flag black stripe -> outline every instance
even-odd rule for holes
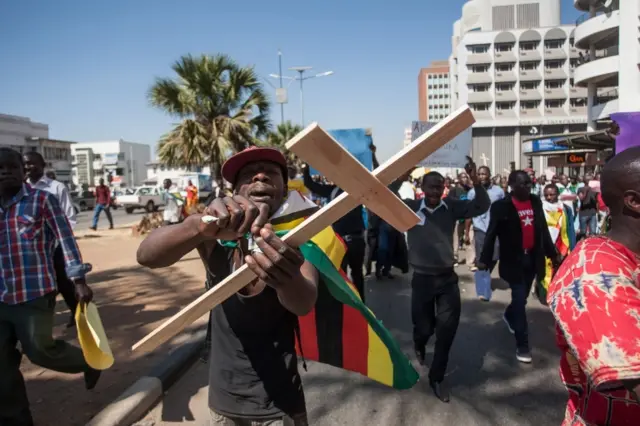
[[[333,297],[324,283],[320,281],[318,291],[318,297],[315,310],[317,342],[319,357],[319,362],[326,363],[341,368],[343,364],[343,350],[342,346],[343,324],[343,304]]]

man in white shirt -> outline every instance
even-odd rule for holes
[[[181,214],[180,214],[182,206],[184,203],[180,200],[170,191],[173,185],[171,179],[165,179],[163,182],[163,186],[164,190],[163,194],[164,206],[163,217],[164,225],[169,225],[179,223],[180,221]]]
[[[23,157],[26,175],[26,182],[34,188],[48,192],[54,195],[58,200],[72,228],[76,226],[76,215],[68,188],[62,183],[45,176],[44,170],[46,165],[44,159],[40,153],[34,151],[25,153]],[[71,311],[71,316],[66,327],[73,327],[75,323],[74,315],[77,307],[77,301],[75,293],[75,287],[73,283],[67,276],[65,268],[64,256],[61,247],[58,245],[53,253],[54,257],[54,266],[56,273],[56,279],[59,293],[63,296],[64,301]]]

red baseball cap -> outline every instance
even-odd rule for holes
[[[240,170],[249,163],[263,161],[267,161],[275,163],[282,167],[283,177],[287,179],[287,162],[285,157],[278,149],[252,146],[232,156],[222,165],[221,172],[223,178],[233,185]]]

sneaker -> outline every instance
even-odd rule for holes
[[[516,352],[516,357],[519,362],[528,364],[532,362],[532,358],[531,353],[529,350],[522,350],[518,349]]]
[[[503,320],[507,326],[509,331],[511,334],[515,334],[515,332],[511,326],[509,321],[506,316],[506,314],[503,314]]]

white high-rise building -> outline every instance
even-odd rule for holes
[[[589,130],[597,130],[599,120],[607,120],[612,113],[640,111],[640,73],[639,69],[640,59],[640,21],[640,0],[574,0],[575,7],[585,13],[578,19],[574,37],[576,46],[587,51],[575,69],[574,78],[577,86],[586,88],[588,102],[587,113],[589,121]]]
[[[452,108],[469,103],[477,120],[473,127],[473,158],[479,164],[488,164],[494,173],[506,174],[512,167],[523,168],[528,166],[530,160],[523,155],[522,142],[527,137],[577,132],[586,130],[586,91],[575,86],[573,80],[573,71],[581,54],[574,46],[574,26],[560,24],[560,0],[471,0],[464,5],[461,19],[454,24],[450,62]],[[540,157],[532,164],[539,174],[547,167],[546,158]]]

